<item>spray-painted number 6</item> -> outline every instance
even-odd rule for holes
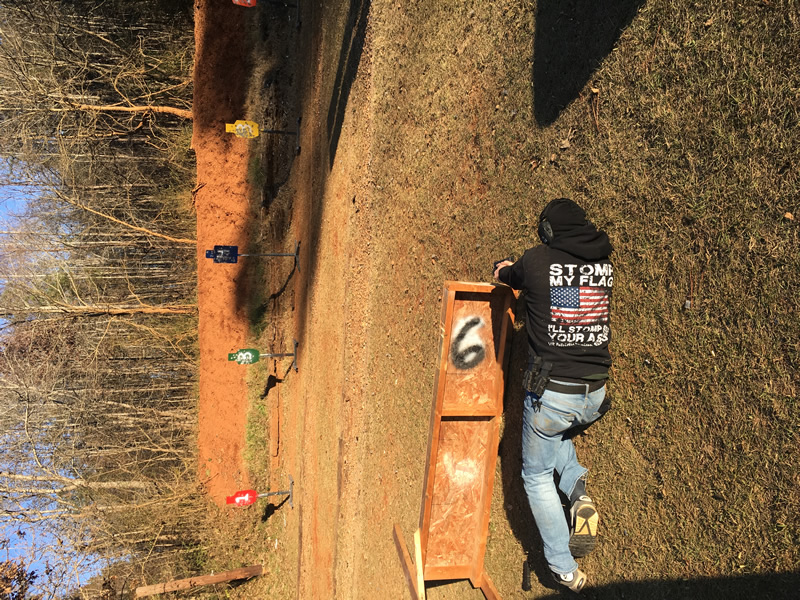
[[[479,316],[468,316],[458,321],[453,329],[454,335],[451,344],[451,359],[455,367],[462,370],[468,370],[474,368],[485,359],[485,345],[478,332],[485,324]]]

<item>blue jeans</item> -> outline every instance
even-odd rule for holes
[[[542,539],[545,558],[551,570],[559,574],[573,573],[579,567],[569,551],[569,528],[556,487],[553,475],[554,471],[560,476],[559,488],[568,498],[572,492],[578,479],[588,471],[578,463],[572,439],[564,439],[565,432],[572,427],[591,423],[601,416],[598,410],[605,396],[605,387],[589,393],[587,385],[575,384],[576,394],[567,394],[546,390],[540,398],[529,392],[525,394],[522,425],[522,479],[531,509]],[[563,385],[574,385],[570,382],[554,381]]]

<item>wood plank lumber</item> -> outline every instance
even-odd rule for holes
[[[412,596],[414,599],[418,598],[418,589],[414,566],[401,531],[398,524],[394,524],[393,535],[396,548],[398,551],[406,580],[412,592]]]
[[[215,574],[209,575],[198,576],[151,585],[136,588],[135,593],[137,598],[145,597],[163,593],[192,589],[196,587],[209,585],[242,579],[248,579],[253,577],[262,575],[263,571],[263,565],[253,565]]]
[[[422,556],[421,537],[420,530],[416,529],[414,536],[415,556],[415,562],[417,582],[417,600],[426,600],[426,593],[424,579],[424,570]]]

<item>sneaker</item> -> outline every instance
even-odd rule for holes
[[[579,497],[576,501],[572,503],[570,514],[571,522],[571,533],[569,543],[569,548],[573,556],[577,558],[583,557],[587,555],[594,549],[597,539],[599,516],[595,506],[590,497],[584,495]]]
[[[563,575],[553,572],[553,576],[558,583],[577,593],[581,591],[586,584],[587,578],[586,574],[579,569],[576,569],[575,571],[566,575]]]

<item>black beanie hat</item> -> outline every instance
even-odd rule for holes
[[[584,210],[576,203],[572,200],[567,198],[559,198],[551,201],[543,210],[540,216],[540,222],[546,219],[550,223],[554,236],[557,236],[560,231],[570,230],[576,227],[583,226],[586,222],[586,215]]]
[[[587,220],[585,211],[571,199],[559,198],[553,200],[545,207],[540,216],[540,237],[552,248],[564,251],[587,260],[596,260],[608,257],[613,250],[607,235],[603,232],[598,230],[591,222]],[[546,241],[541,231],[548,229],[547,224],[549,224],[549,230]]]

